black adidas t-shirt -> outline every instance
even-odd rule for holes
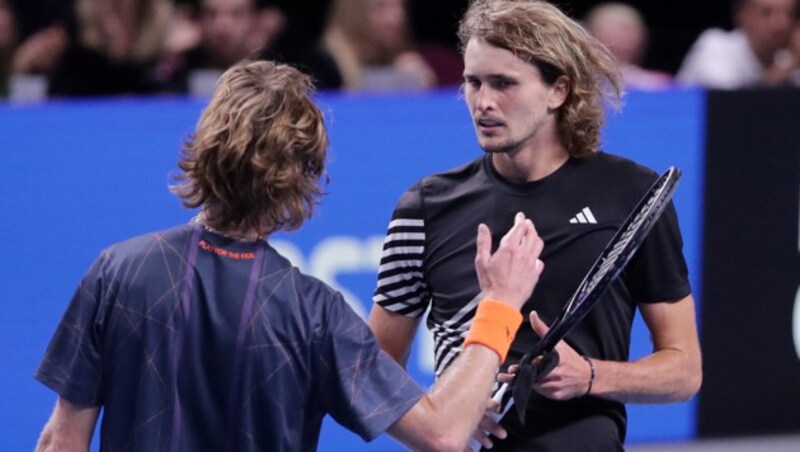
[[[434,334],[436,370],[438,376],[458,355],[481,295],[474,267],[477,226],[483,222],[491,228],[495,247],[512,224],[515,213],[521,211],[532,219],[545,244],[541,259],[546,266],[532,297],[523,308],[525,315],[534,308],[547,324],[553,321],[615,232],[657,177],[654,172],[626,159],[603,152],[580,159],[571,158],[554,173],[538,181],[526,183],[512,183],[502,178],[493,168],[489,154],[451,171],[423,178],[403,194],[396,207],[386,237],[374,301],[388,310],[414,317],[420,317],[430,305],[427,324]],[[618,281],[611,286],[597,306],[567,336],[566,341],[581,354],[604,360],[628,361],[631,327],[637,303],[668,302],[678,300],[690,294],[687,269],[682,253],[682,241],[674,208],[671,203]],[[569,419],[589,413],[603,414],[614,420],[620,441],[624,440],[626,419],[623,404],[592,397],[583,397],[564,402],[557,402],[534,395],[529,407],[528,425],[536,425],[540,420]],[[507,364],[514,363],[539,340],[526,321],[512,345]]]

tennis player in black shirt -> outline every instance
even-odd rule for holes
[[[442,376],[462,350],[462,342],[482,295],[472,264],[473,230],[479,222],[499,231],[509,226],[518,210],[533,220],[545,244],[542,259],[546,266],[535,293],[522,310],[531,317],[531,326],[520,328],[505,365],[513,364],[540,339],[621,223],[658,174],[627,159],[601,152],[599,141],[606,101],[617,102],[622,81],[611,53],[558,8],[546,2],[517,0],[473,1],[458,29],[464,55],[464,95],[484,155],[458,168],[421,179],[401,195],[388,228],[370,322],[382,347],[404,365],[421,318],[428,309],[427,325],[434,335],[435,375]],[[476,432],[482,443],[503,450],[603,451],[622,450],[626,433],[625,403],[662,403],[687,400],[699,390],[702,374],[694,304],[682,249],[682,240],[674,207],[669,206],[620,278],[587,317],[557,347],[561,362],[547,377],[534,384],[535,392],[527,408],[526,425],[520,425],[516,416],[508,415],[501,422],[510,435],[501,441]],[[638,308],[652,335],[653,353],[635,362],[628,362],[631,325]]]

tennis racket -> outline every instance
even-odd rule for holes
[[[524,425],[526,408],[531,394],[533,383],[548,374],[558,363],[558,354],[554,350],[555,345],[595,306],[611,283],[616,279],[633,256],[671,200],[681,176],[680,170],[673,166],[667,169],[651,186],[614,235],[584,278],[557,318],[551,324],[549,330],[536,346],[521,358],[518,371],[513,381],[502,385],[493,396],[494,400],[500,403],[502,408],[498,418],[502,417],[510,408],[512,404],[507,395],[509,389],[520,420]],[[534,362],[539,357],[543,358]]]

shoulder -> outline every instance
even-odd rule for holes
[[[581,186],[581,191],[589,191],[602,199],[615,200],[623,205],[635,204],[638,200],[652,185],[659,176],[655,171],[628,158],[622,156],[606,153],[602,151],[583,158],[578,161],[574,175]]]
[[[265,281],[274,278],[292,282],[289,284],[282,283],[281,285],[290,289],[297,298],[296,302],[312,308],[326,305],[331,302],[345,301],[343,296],[329,285],[316,277],[305,273],[296,267],[284,256],[278,251],[270,245],[270,251],[266,258],[268,262],[265,272],[271,276],[265,276]],[[271,283],[269,287],[274,287]]]
[[[712,28],[703,31],[692,46],[692,51],[700,50],[707,51],[723,51],[747,41],[743,33],[737,30],[728,31],[718,28]]]
[[[435,192],[440,190],[462,185],[483,172],[483,157],[479,157],[469,162],[444,172],[436,173],[423,178],[419,183],[426,191],[431,191]]]
[[[302,272],[297,268],[292,266],[287,268],[290,273],[295,285],[300,293],[304,294],[308,300],[323,300],[327,301],[336,300],[343,300],[343,296],[329,285],[316,277]]]
[[[435,203],[439,201],[447,203],[458,197],[481,190],[486,187],[488,180],[486,175],[485,156],[481,156],[467,163],[447,171],[430,175],[424,178],[420,182],[420,190],[426,204]]]
[[[658,176],[655,171],[628,158],[621,156],[601,151],[580,159],[578,166],[586,176],[606,182],[621,181],[619,182],[650,185]]]
[[[410,209],[419,210],[433,198],[443,194],[473,190],[482,178],[483,170],[483,158],[479,157],[472,161],[452,169],[426,176],[416,182],[401,195],[397,205],[397,210]]]
[[[115,262],[134,262],[142,260],[157,254],[162,255],[171,251],[177,254],[185,251],[185,247],[192,234],[192,229],[190,225],[186,224],[159,231],[152,232],[132,237],[123,241],[113,244],[102,251],[102,254],[107,260]]]

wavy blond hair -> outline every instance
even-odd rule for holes
[[[313,212],[313,208],[321,195],[320,179],[324,173],[328,141],[322,113],[310,97],[313,87],[309,77],[290,66],[266,61],[252,61],[236,64],[223,74],[209,105],[202,114],[195,132],[184,145],[179,163],[182,174],[176,177],[180,184],[172,188],[188,208],[203,207],[208,227],[222,231],[256,231],[263,236],[275,231],[297,229]]]
[[[571,155],[581,157],[597,151],[600,145],[600,130],[604,121],[604,101],[616,107],[622,94],[622,80],[617,64],[611,52],[594,38],[578,23],[547,2],[534,0],[475,0],[470,6],[461,21],[458,32],[462,54],[470,38],[480,38],[494,46],[508,50],[519,58],[535,65],[540,71],[545,82],[552,85],[560,75],[566,75],[570,81],[570,91],[563,105],[558,109],[557,123],[559,138]]]

